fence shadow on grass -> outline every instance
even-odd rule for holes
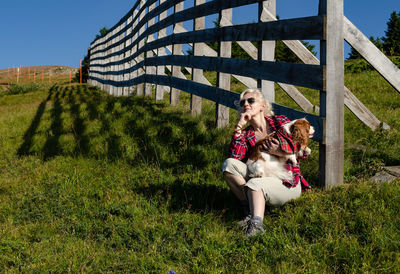
[[[238,201],[230,191],[222,185],[210,184],[183,183],[180,179],[167,184],[150,184],[146,186],[140,185],[132,185],[132,191],[136,193],[144,196],[149,199],[154,199],[163,204],[164,204],[172,211],[188,210],[196,212],[209,212],[213,211],[222,216],[228,216],[229,219],[241,217],[241,210]]]
[[[140,184],[132,185],[132,191],[150,198],[159,193],[166,195],[170,210],[189,209],[199,211],[219,210],[224,213],[226,208],[233,209],[228,212],[239,212],[235,198],[225,185],[221,184],[220,170],[227,144],[218,143],[214,141],[219,134],[217,130],[211,130],[213,121],[201,118],[194,119],[189,115],[184,115],[179,109],[167,108],[167,104],[156,102],[153,98],[135,97],[113,97],[86,86],[53,86],[47,97],[39,106],[31,124],[24,136],[24,142],[18,150],[18,156],[37,155],[46,161],[56,156],[77,156],[82,155],[86,157],[105,158],[111,161],[123,159],[129,164],[133,165],[144,164],[156,165],[161,169],[168,169],[176,179],[169,184],[150,183],[145,186]],[[127,140],[132,140],[139,149],[135,156],[129,159],[123,158],[125,153]],[[179,175],[186,174],[196,171],[203,177],[192,183],[190,178],[182,179]],[[107,148],[101,153],[94,153],[95,148],[91,142],[91,138],[99,138],[101,146]],[[87,130],[91,123],[97,123],[96,131]],[[115,122],[121,123],[123,129],[119,131],[115,129]],[[50,125],[38,127],[42,119],[48,119],[44,124]],[[125,146],[121,143],[124,137]],[[34,144],[38,139],[43,141]]]
[[[38,127],[41,119],[43,115],[47,103],[51,98],[54,91],[54,90],[55,89],[51,88],[47,97],[43,102],[41,102],[39,106],[33,119],[31,124],[26,132],[23,137],[24,142],[23,143],[19,148],[17,152],[17,155],[21,156],[28,155],[30,154],[30,150],[33,143],[33,138]]]
[[[47,97],[39,106],[33,119],[31,124],[23,137],[24,142],[19,148],[17,153],[19,156],[34,155],[39,155],[46,161],[58,155],[67,155],[76,156],[78,155],[91,156],[89,140],[91,138],[86,133],[86,127],[87,121],[82,116],[82,105],[85,105],[89,114],[89,122],[97,119],[101,124],[100,134],[105,135],[109,154],[104,156],[110,159],[116,159],[122,155],[120,147],[119,137],[112,132],[110,127],[111,119],[98,111],[96,106],[105,98],[98,93],[88,94],[91,88],[84,86],[52,86]],[[49,106],[50,122],[49,128],[39,131],[39,125],[46,110],[46,106]],[[73,136],[74,141],[70,144],[75,148],[66,147],[65,143],[60,144],[60,138],[69,136]],[[106,112],[113,108],[115,100],[107,100]],[[45,138],[43,144],[38,143],[34,144],[35,136],[40,136]],[[66,116],[73,122],[67,128],[65,125]]]

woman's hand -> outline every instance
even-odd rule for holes
[[[278,140],[274,138],[271,138],[267,140],[266,141],[264,144],[264,148],[268,153],[276,156],[281,157],[285,155],[285,153],[281,150],[279,141]]]
[[[243,112],[245,113],[241,113],[239,120],[237,124],[237,126],[241,128],[246,125],[246,124],[250,119],[251,121],[251,116],[250,112]]]

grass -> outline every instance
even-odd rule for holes
[[[399,165],[399,124],[400,114],[398,94],[374,72],[346,75],[346,85],[382,120],[392,126],[389,132],[372,132],[346,110],[346,154],[345,158],[346,184],[329,191],[323,191],[317,187],[318,147],[312,143],[313,154],[301,164],[304,175],[312,184],[314,190],[303,194],[301,198],[280,208],[267,208],[265,221],[266,235],[248,240],[235,224],[240,216],[240,210],[235,199],[221,178],[220,168],[226,152],[232,129],[214,129],[214,105],[205,100],[203,106],[203,116],[191,117],[188,110],[189,96],[183,94],[180,107],[171,107],[165,102],[156,102],[152,98],[132,97],[112,97],[92,87],[84,85],[58,85],[46,90],[0,97],[0,268],[6,272],[148,272],[166,273],[172,269],[179,273],[186,272],[211,273],[220,272],[398,272],[400,268],[400,216],[400,180],[389,183],[371,183],[366,180],[384,165]],[[286,105],[292,104],[278,88],[277,101]],[[302,90],[311,101],[316,100],[314,91]]]

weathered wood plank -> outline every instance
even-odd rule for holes
[[[229,125],[229,108],[220,104],[217,101],[216,106],[216,124],[217,128],[221,128],[225,127]],[[224,73],[217,73],[217,86],[222,89],[230,90],[231,84],[231,75]],[[219,57],[230,58],[231,56],[232,42],[220,42],[219,47]],[[226,10],[222,10],[219,17],[223,20],[232,21],[232,9],[228,9]]]
[[[258,60],[267,61],[274,61],[275,55],[275,41],[266,41],[263,39],[258,42]],[[266,99],[270,102],[275,102],[275,89],[273,81],[267,81],[263,79],[258,79],[258,83],[257,85],[260,89]],[[269,11],[275,15],[276,13],[276,0],[265,1],[259,2],[258,6],[259,18],[259,22],[261,22],[261,19],[264,8]],[[276,20],[271,22],[277,22]],[[306,28],[309,30],[312,28]]]
[[[322,89],[323,87],[322,75],[323,71],[322,67],[313,65],[285,63],[264,61],[237,59],[197,56],[179,56],[169,55],[171,56],[152,57],[146,59],[144,64],[140,64],[145,66],[166,65],[183,66],[201,69],[206,69],[230,74],[234,72],[234,73],[245,76],[274,81],[292,83],[296,85],[302,86],[315,89]],[[111,71],[106,74],[117,74],[126,73],[126,71]],[[139,67],[135,66],[131,68],[137,69]]]
[[[133,43],[134,39],[138,37],[139,33],[134,33],[134,34],[130,40],[130,45],[127,47],[131,47],[131,49],[128,53],[127,57],[129,65],[129,69],[137,64],[137,60],[134,57],[135,52],[137,51],[138,45],[134,45],[132,48],[131,46]],[[139,18],[137,18],[138,11],[134,9],[133,18],[134,21],[131,28],[131,33],[137,24],[138,24]],[[136,86],[132,85],[131,84],[129,91],[129,95],[134,95],[137,90]],[[129,75],[129,79],[133,79],[137,77],[138,73],[138,71],[130,71]]]
[[[314,107],[312,103],[307,99],[292,85],[282,83],[278,83],[281,88],[297,103],[304,111],[308,112],[312,112],[314,111]]]
[[[344,16],[344,39],[366,59],[400,94],[400,69],[387,58],[366,36]]]
[[[344,87],[344,100],[345,104],[349,109],[351,111],[356,114],[356,115],[362,122],[373,130],[375,130],[381,127],[381,123],[379,119],[378,119],[371,113],[369,109],[364,106],[354,95],[354,94],[350,92],[347,87]]]
[[[156,87],[155,95],[155,99],[158,100],[162,100],[164,97],[164,93],[165,91],[169,91],[169,87],[158,85]],[[164,66],[157,66],[157,75],[165,75],[165,70]],[[158,48],[157,51],[157,56],[165,56],[166,52],[164,48]],[[166,36],[166,29],[163,29],[158,32],[158,39],[162,38]],[[159,14],[159,21],[161,21],[167,17],[167,11],[165,11]],[[167,1],[165,0],[160,0],[160,5],[161,5]]]
[[[145,83],[145,96],[152,96],[152,90],[153,86],[152,83]],[[147,66],[145,69],[145,73],[148,74],[156,74],[156,66]],[[150,27],[155,24],[155,19],[153,16],[148,22],[148,27]],[[150,58],[154,56],[153,51],[151,50],[146,52],[146,58]],[[151,35],[147,36],[147,41],[145,42],[149,42],[154,40],[154,34],[149,34]],[[149,8],[148,12],[150,13],[155,7],[155,3],[154,3],[150,5]]]
[[[236,59],[222,58],[193,56],[164,56],[146,59],[146,65],[152,65],[156,64],[161,65],[173,65],[186,66],[195,68],[212,70],[217,72],[232,73],[239,75],[274,81],[302,86],[314,89],[322,89],[323,85],[322,78],[322,74],[323,70],[320,66],[301,64],[284,63],[276,62]]]
[[[136,61],[138,63],[145,59],[145,57],[144,50],[141,50],[145,43],[144,37],[140,38],[145,31],[145,27],[144,23],[140,29],[139,28],[138,39],[139,39],[138,46],[138,50],[136,51],[140,52]],[[137,85],[137,90],[136,95],[141,96],[145,95],[144,94],[144,83],[141,83]],[[138,77],[142,76],[140,75],[145,75],[145,70],[141,66],[138,70]],[[141,13],[139,17],[138,26],[142,21],[145,15],[145,13]],[[142,0],[140,0],[140,7],[142,7],[146,5],[146,1]],[[135,44],[135,42],[132,43]]]
[[[171,86],[170,98],[170,102],[172,106],[176,106],[179,104],[180,90]],[[176,65],[172,67],[172,76],[186,79],[186,78],[181,71],[181,67]],[[173,49],[172,54],[176,56],[181,55],[183,55],[182,49],[182,45],[180,44],[173,44]],[[184,6],[183,2],[180,3],[175,5],[174,10],[174,14],[179,12],[183,10]],[[175,23],[174,28],[174,33],[183,23],[181,22],[179,23]]]
[[[191,114],[196,116],[197,115],[201,114],[202,108],[202,98],[193,94],[191,94],[191,105],[190,103]],[[194,31],[204,30],[205,26],[205,18],[204,16],[202,17],[198,17],[194,19],[194,23],[193,25]],[[199,82],[202,75],[203,75],[203,71],[200,69],[193,67],[192,74],[192,80],[196,82]],[[204,54],[202,45],[194,42],[193,47],[193,52],[194,56],[203,56]],[[194,4],[196,9],[195,10],[200,6],[206,2],[205,0],[195,0]]]
[[[217,41],[261,41],[272,40],[295,39],[319,39],[323,37],[323,18],[318,16],[311,17],[265,22],[254,23],[232,26],[228,26],[221,28],[215,28],[198,31],[194,31],[183,33],[170,35],[162,39],[159,39],[152,43],[152,47],[147,49],[149,50],[170,45],[174,43],[179,43],[183,44],[188,43],[199,43]],[[148,28],[139,38],[132,43],[134,44],[143,39],[148,35],[154,33],[149,30],[158,31],[161,29],[154,28],[158,23]],[[158,27],[168,27],[163,24]],[[308,28],[312,28],[312,31],[308,30]],[[115,43],[112,45],[116,45],[119,43]],[[118,52],[120,55],[122,52]]]
[[[324,139],[320,147],[320,181],[327,190],[343,183],[344,171],[344,60],[343,27],[343,0],[320,0],[320,10],[321,14],[326,15],[326,40],[321,40],[321,65],[326,66],[325,76],[326,82],[326,90],[321,90],[321,105],[320,112],[321,118],[325,116],[324,135]]]

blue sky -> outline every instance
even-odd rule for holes
[[[110,28],[124,16],[137,0],[55,0],[38,0],[34,1],[22,0],[2,0],[0,12],[1,39],[0,46],[0,69],[21,66],[50,65],[65,65],[75,67],[79,66],[80,59],[84,57],[91,42],[103,26]],[[383,37],[387,27],[386,23],[393,11],[400,12],[400,0],[365,0],[361,1],[349,0],[344,0],[344,13],[366,36]],[[277,0],[277,13],[281,19],[316,15],[318,8],[318,0]],[[234,23],[244,23],[254,21],[257,13],[254,5],[244,8],[234,10]],[[215,16],[210,16],[207,20],[207,26],[211,26]],[[350,51],[350,47],[345,44],[345,58]],[[193,5],[193,0],[187,0],[188,6]]]

